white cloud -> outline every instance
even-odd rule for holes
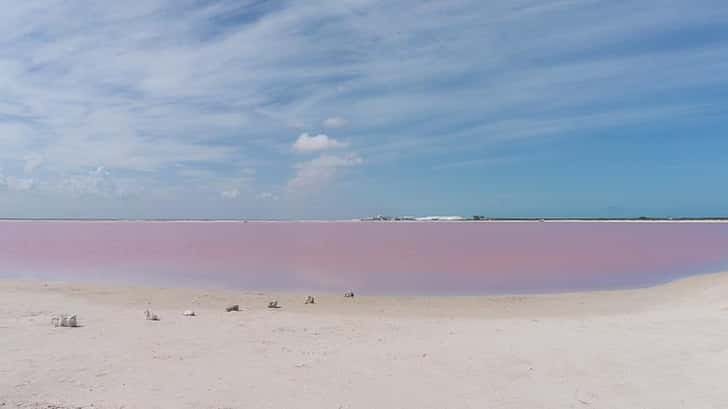
[[[228,189],[221,192],[221,196],[226,199],[234,199],[239,197],[241,193],[239,189],[237,188],[230,188],[232,189]]]
[[[318,190],[331,183],[343,169],[361,165],[364,160],[356,154],[338,155],[324,154],[316,158],[297,165],[295,174],[289,181],[287,187],[290,192],[305,192]]]
[[[44,159],[41,155],[35,154],[29,154],[24,157],[25,163],[23,169],[25,174],[29,174],[34,172],[37,169],[43,164]]]
[[[329,117],[331,118],[326,118],[322,123],[323,126],[327,128],[340,128],[345,126],[348,125],[348,120],[342,117]]]
[[[32,189],[34,186],[34,180],[25,178],[18,178],[11,176],[3,177],[5,176],[0,175],[0,191],[6,190],[15,191],[26,191]]]
[[[103,167],[97,167],[96,169],[80,174],[73,175],[64,179],[60,185],[61,190],[69,192],[75,195],[82,196],[88,195],[93,196],[99,196],[109,198],[121,198],[133,193],[136,189],[133,185],[127,184],[120,184],[112,175],[110,171]]]
[[[312,136],[307,133],[302,133],[294,143],[293,146],[293,150],[300,152],[314,152],[342,148],[348,146],[348,143],[341,142],[324,134]]]
[[[6,190],[15,191],[25,191],[33,189],[35,186],[35,181],[30,178],[20,178],[13,176],[5,176],[1,170],[0,173],[0,191]]]
[[[26,191],[31,189],[34,187],[35,183],[34,179],[28,178],[18,178],[10,176],[6,178],[6,184],[10,190],[22,191]]]
[[[293,151],[319,155],[348,145],[325,134],[343,126],[357,143],[357,152],[376,164],[397,160],[399,169],[412,169],[419,158],[436,153],[466,161],[478,160],[495,143],[519,148],[544,136],[574,134],[589,135],[607,127],[670,122],[679,115],[698,121],[705,112],[720,112],[726,101],[707,91],[728,86],[728,48],[724,42],[708,40],[704,27],[716,27],[728,19],[728,3],[716,1],[672,2],[668,8],[658,0],[640,2],[471,0],[443,2],[400,1],[384,6],[377,0],[282,2],[253,2],[241,8],[238,1],[129,0],[119,3],[78,0],[72,8],[64,0],[15,1],[0,14],[0,36],[4,39],[0,62],[0,163],[17,178],[33,176],[33,188],[65,187],[65,192],[102,192],[106,195],[141,190],[148,196],[158,188],[173,190],[179,200],[204,190],[210,203],[235,186],[244,194],[254,191],[238,181],[238,169],[250,166],[261,170],[259,189],[273,192],[289,167],[290,135],[321,127],[326,131],[297,139]],[[292,186],[328,179],[351,164],[328,169],[313,161],[297,166]],[[191,181],[191,176],[168,170],[177,163],[207,172]],[[87,173],[100,163],[114,170],[114,177]],[[687,43],[659,40],[696,32]],[[29,186],[29,181],[13,182],[16,187]],[[679,100],[679,108],[663,105]],[[391,175],[407,179],[411,172]],[[134,179],[121,179],[116,175],[133,175]]]
[[[257,199],[262,200],[272,200],[274,201],[279,199],[278,195],[275,194],[271,192],[262,192],[257,195],[256,196]]]

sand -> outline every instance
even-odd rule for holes
[[[160,289],[0,280],[0,408],[273,408],[360,409],[547,408],[691,409],[728,408],[728,273],[695,277],[650,289],[546,295],[485,297],[358,297],[351,299],[338,295],[316,295],[316,304],[304,306],[305,294],[268,294],[214,290]],[[50,321],[54,314],[78,313],[82,328],[53,328]],[[149,302],[162,321],[146,321],[143,314]],[[265,308],[270,299],[278,299],[282,309]],[[224,312],[229,304],[240,304],[241,312]],[[196,311],[197,317],[182,316],[187,308]]]

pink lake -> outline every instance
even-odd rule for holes
[[[728,270],[728,223],[598,222],[203,222],[2,221],[0,225],[0,277],[119,282],[172,286],[199,285],[230,288],[335,291],[352,289],[359,293],[382,294],[468,294],[541,292],[632,287],[650,285],[697,273]]]

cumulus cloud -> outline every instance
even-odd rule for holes
[[[348,120],[342,117],[329,117],[331,118],[326,118],[322,123],[323,126],[327,128],[340,128],[345,126],[348,125]]]
[[[348,144],[339,141],[325,134],[313,135],[313,136],[303,132],[294,143],[293,146],[293,150],[301,153],[314,152],[342,148],[348,146]]]
[[[301,163],[297,165],[295,174],[289,181],[287,187],[290,192],[297,192],[318,190],[332,182],[343,169],[361,165],[364,160],[358,155],[353,153],[345,155],[336,155],[324,154],[314,159]]]

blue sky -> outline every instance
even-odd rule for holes
[[[134,0],[122,1],[9,1],[0,12],[0,214],[4,217],[341,218],[383,213],[405,215],[450,214],[505,216],[691,216],[728,214],[728,3],[724,1],[523,1],[519,0],[441,1],[250,1]]]

